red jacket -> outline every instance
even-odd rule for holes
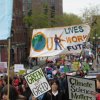
[[[16,79],[14,81],[14,86],[18,86],[19,85],[19,81],[20,80]]]
[[[99,92],[96,96],[96,100],[100,100],[100,94]]]

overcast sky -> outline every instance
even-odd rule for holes
[[[99,6],[100,8],[100,0],[63,0],[63,12],[69,13],[73,13],[79,15],[81,15],[84,8],[87,8],[93,6]]]

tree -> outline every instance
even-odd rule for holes
[[[100,11],[99,6],[95,6],[93,7],[85,8],[83,12],[83,14],[82,19],[84,23],[89,23],[90,25],[92,30],[91,31],[90,39],[93,41],[93,37],[95,37],[95,38],[97,37],[95,36],[100,37]]]
[[[73,25],[82,24],[82,19],[76,15],[74,14],[67,14],[65,13],[61,16],[56,16],[55,20],[56,26],[68,26]]]
[[[40,14],[36,14],[29,16],[24,17],[24,21],[27,25],[28,27],[39,28],[46,28],[51,27],[66,26],[78,24],[81,24],[82,22],[81,18],[80,18],[77,16],[73,14],[64,14],[60,16],[57,16],[57,14],[54,18],[50,18],[49,16],[42,13]]]
[[[37,28],[44,28],[44,25],[46,27],[50,26],[48,24],[48,19],[47,15],[41,14],[37,15],[25,16],[24,19],[25,24],[30,28],[30,27]]]

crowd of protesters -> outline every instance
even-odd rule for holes
[[[19,76],[17,75],[11,78],[10,79],[10,94],[9,96],[10,100],[69,100],[68,97],[68,88],[67,84],[66,75],[65,73],[60,73],[59,70],[58,71],[57,73],[56,71],[56,75],[55,73],[53,76],[51,72],[56,69],[57,69],[60,69],[55,67],[50,63],[49,62],[48,67],[44,68],[46,69],[44,70],[47,77],[47,79],[51,87],[51,90],[37,98],[36,99],[33,95],[32,97],[32,94],[28,85],[23,76]],[[0,100],[7,100],[7,95],[8,87],[7,82],[8,84],[7,78],[8,80],[7,76],[3,76],[5,77],[1,77],[0,80]],[[91,93],[93,95],[97,97],[97,100],[100,100],[100,75],[98,75],[97,78],[97,92]],[[78,72],[78,75],[82,77],[81,74],[83,73],[79,74]]]
[[[92,68],[93,60],[95,59],[93,54],[91,50],[90,49],[90,43],[89,45],[88,43],[87,48],[85,48],[81,54],[72,55],[63,55],[50,60],[49,59],[46,59],[46,65],[43,70],[44,73],[51,87],[51,90],[43,94],[37,98],[36,98],[33,96],[31,91],[25,79],[24,80],[24,76],[15,75],[12,77],[10,77],[9,85],[10,83],[9,90],[9,100],[69,100],[68,88],[67,77],[67,73],[70,73],[75,72],[74,75],[82,78],[87,74],[89,70],[94,70],[93,66]],[[3,76],[1,77],[0,78],[0,100],[8,100],[8,95],[7,97],[8,91],[8,80],[7,76]],[[96,92],[92,92],[91,95],[93,95],[98,99],[96,100],[100,100],[100,75],[97,75],[96,79],[97,87]]]
[[[9,100],[65,100],[69,100],[68,97],[68,88],[66,78],[64,81],[64,76],[65,76],[67,75],[63,75],[61,82],[60,80],[60,76],[59,79],[57,78],[52,79],[48,80],[49,83],[51,87],[51,90],[37,98],[36,98],[33,96],[32,95],[31,91],[25,80],[22,76],[18,77],[20,76],[15,76],[14,78],[10,78],[10,88],[9,86],[10,93],[9,98],[10,98]],[[8,97],[7,95],[8,91],[7,78],[8,80],[7,76],[3,76],[5,77],[1,77],[0,80],[0,100],[7,100]],[[97,85],[96,92],[91,93],[91,95],[93,95],[98,99],[96,100],[100,100],[100,73],[98,76],[97,74],[96,81]],[[61,83],[62,81],[62,85],[61,87]],[[64,87],[64,88],[62,87],[63,85]]]
[[[9,93],[10,93],[9,97],[10,99],[9,100],[29,100],[30,99],[28,99],[31,93],[31,92],[25,80],[22,76],[18,77],[20,76],[15,76],[11,78],[10,77],[9,85],[10,83],[9,89]],[[8,83],[7,85],[8,81],[8,77],[7,76],[3,76],[2,78],[1,76],[0,83],[0,100],[8,100],[7,96],[8,88]]]
[[[17,75],[12,78],[10,78],[10,83],[9,81],[10,87],[9,85],[9,90],[10,96],[9,94],[9,100],[29,100],[34,100],[30,89],[28,85],[23,76],[19,76]],[[53,80],[48,80],[51,87],[51,90],[43,95],[37,98],[40,100],[66,100],[67,96],[66,98],[67,94],[66,96],[64,91],[63,93],[61,90],[59,81],[56,79],[51,79]],[[0,78],[0,100],[8,100],[7,98],[8,98],[7,94],[8,92],[8,87],[7,82],[8,84],[8,80],[7,76],[4,76]]]

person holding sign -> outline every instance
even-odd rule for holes
[[[50,82],[51,86],[51,90],[49,92],[45,93],[43,98],[41,99],[44,100],[66,100],[65,97],[64,93],[62,91],[61,93],[59,89],[60,85],[59,87],[59,81],[57,80],[53,80],[51,81]],[[37,99],[36,99],[33,95],[32,100],[39,100]]]
[[[65,98],[64,93],[60,92],[59,88],[60,86],[59,85],[59,81],[55,80],[53,80],[50,82],[51,86],[51,90],[44,95],[43,100],[65,100]]]
[[[96,92],[95,92],[90,93],[96,97],[96,100],[100,100],[100,75],[99,73],[96,77],[96,85],[97,87]]]

